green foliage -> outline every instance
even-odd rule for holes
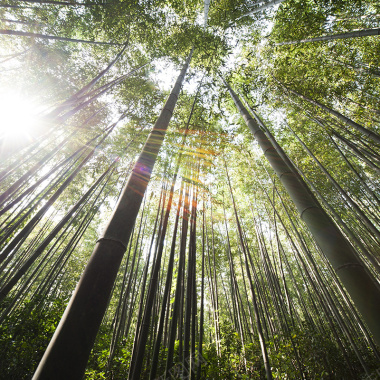
[[[258,342],[246,344],[243,350],[240,336],[228,322],[225,322],[220,325],[221,331],[221,352],[219,357],[213,343],[205,346],[202,351],[202,355],[207,362],[202,368],[202,378],[227,379],[265,379],[265,373],[260,353],[260,348]]]
[[[288,336],[274,336],[275,340],[270,342],[270,358],[274,377],[280,379],[284,378],[295,379],[301,378],[301,369],[308,379],[316,379],[320,380],[327,379],[341,379],[350,378],[352,374],[344,360],[342,353],[338,346],[334,343],[333,339],[316,331],[306,324],[292,330]],[[351,350],[349,356],[350,364],[360,373],[362,370],[358,361]],[[302,367],[300,368],[297,362],[293,359],[295,355],[295,350],[302,360]]]
[[[32,302],[24,302],[21,308],[3,321],[0,327],[0,353],[1,357],[0,366],[0,378],[12,380],[23,380],[30,379],[44,352],[54,332],[64,310],[66,301],[58,298],[51,299],[48,308],[39,308],[37,299]],[[6,299],[2,304],[2,310],[5,310],[7,303]]]

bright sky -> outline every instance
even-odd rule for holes
[[[155,71],[152,75],[152,79],[158,83],[159,88],[166,91],[170,91],[172,89],[182,67],[177,67],[174,63],[166,59],[154,60]],[[193,94],[196,92],[202,73],[199,74],[189,80],[185,78],[185,82],[183,87],[187,93]]]
[[[39,110],[33,102],[14,90],[6,89],[5,88],[0,91],[0,113],[1,117],[0,130],[0,140],[9,137],[18,137],[22,135],[33,134],[33,130],[35,126],[36,116]]]

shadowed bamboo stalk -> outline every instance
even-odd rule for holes
[[[47,379],[78,380],[82,379],[93,344],[104,314],[106,310],[116,276],[127,245],[159,151],[179,95],[180,90],[192,56],[193,49],[186,61],[170,95],[144,146],[110,220],[102,237],[98,240],[89,262],[49,345],[32,379],[37,380]]]
[[[153,380],[156,378],[156,374],[158,365],[159,357],[159,353],[164,326],[165,314],[170,294],[169,294],[172,281],[173,272],[174,264],[174,258],[176,246],[176,240],[179,221],[180,211],[182,203],[183,185],[183,180],[181,186],[176,217],[174,227],[171,247],[169,260],[167,268],[167,274],[163,296],[161,312],[160,317],[158,330],[155,343],[150,373],[150,379]],[[172,182],[172,186],[170,192],[170,196],[171,198],[174,191],[174,186],[176,181],[177,173],[178,169],[176,168],[175,174]]]
[[[158,363],[158,358],[163,330],[163,325],[167,300],[169,296],[169,289],[172,279],[172,273],[168,273],[173,270],[173,264],[175,249],[175,237],[177,233],[178,221],[180,209],[180,205],[182,200],[182,187],[180,193],[180,198],[175,225],[175,232],[173,236],[172,248],[170,252],[170,257],[168,267],[168,271],[162,303],[161,315],[157,334],[153,354],[153,358],[150,373],[150,379],[155,379]],[[166,211],[159,243],[159,250],[163,250],[163,246],[170,212],[174,193],[174,188],[176,181],[180,164],[182,159],[182,153],[180,152],[177,162],[169,194],[169,198]],[[192,117],[203,80],[202,78],[197,90],[183,136],[181,142],[181,146],[184,146]]]

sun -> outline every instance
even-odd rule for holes
[[[9,138],[19,138],[32,137],[35,129],[38,110],[38,108],[34,102],[21,95],[14,91],[0,91],[0,139],[3,140]]]

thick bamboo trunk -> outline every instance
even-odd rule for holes
[[[352,298],[356,306],[362,315],[377,343],[380,344],[380,325],[378,321],[380,313],[380,290],[367,270],[358,259],[357,255],[352,247],[320,205],[305,189],[306,185],[300,181],[289,166],[284,162],[255,120],[250,115],[230,86],[225,82],[236,105],[247,125],[250,129],[272,167],[280,179],[295,205],[300,215],[301,219],[305,222],[316,241],[328,259]]]
[[[192,56],[191,51],[170,95],[144,146],[108,225],[103,235],[98,241],[88,264],[51,341],[32,379],[37,380],[47,379],[78,380],[82,379],[95,338],[108,304],[109,299],[118,270],[127,245],[158,154],[179,95],[180,90]]]

